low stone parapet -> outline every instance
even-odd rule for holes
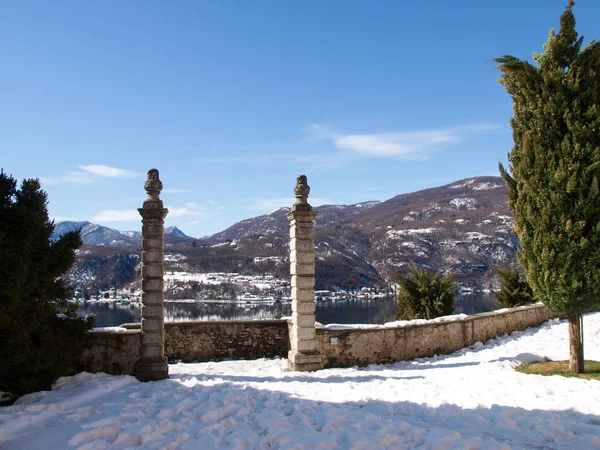
[[[138,323],[138,329],[128,329],[120,327],[102,328],[97,329],[91,332],[92,340],[91,347],[85,350],[82,356],[81,363],[83,370],[94,373],[101,372],[117,375],[133,375],[135,371],[135,363],[140,357],[140,350],[142,333]]]
[[[341,329],[318,328],[316,332],[317,350],[322,354],[325,367],[364,366],[370,364],[382,364],[450,353],[505,334],[538,326],[557,315],[552,313],[542,304],[459,317],[438,318],[432,321],[413,321],[375,326],[345,327]],[[232,359],[256,359],[266,357],[287,357],[289,348],[288,320],[261,320],[257,321],[224,321],[174,322],[165,324],[165,354],[170,362],[181,361],[187,362]],[[93,332],[93,346],[85,352],[82,362],[85,371],[118,374],[134,374],[135,363],[140,354],[141,334],[140,325],[135,323]]]
[[[186,362],[231,359],[254,359],[266,357],[286,357],[289,349],[288,324],[286,320],[259,320],[255,321],[213,321],[191,322],[174,322],[165,324],[165,353],[170,361],[180,360]]]
[[[383,364],[451,353],[470,346],[477,342],[485,342],[492,338],[538,326],[550,319],[559,316],[550,312],[544,305],[527,306],[460,317],[441,318],[433,321],[425,321],[398,323],[391,323],[385,326],[338,329],[321,328],[317,330],[318,350],[323,356],[325,367],[339,367],[362,366],[373,364]]]

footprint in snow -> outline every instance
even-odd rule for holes
[[[82,426],[82,428],[86,429],[93,428],[104,427],[113,425],[117,422],[115,418],[106,418],[100,420],[88,423]]]
[[[212,410],[202,415],[201,418],[204,422],[216,422],[222,420],[230,415],[238,409],[238,405],[232,405],[225,407],[218,410]]]
[[[287,403],[284,407],[283,409],[283,413],[287,416],[288,416],[292,415],[294,411],[294,407],[293,404],[289,403]]]
[[[114,446],[120,445],[124,447],[135,446],[140,446],[142,443],[142,439],[140,434],[134,433],[121,433],[117,438],[112,444]]]
[[[74,413],[66,417],[70,420],[81,420],[85,418],[88,418],[102,414],[93,406],[87,406],[85,407],[81,407],[76,409]]]

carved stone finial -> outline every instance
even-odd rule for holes
[[[312,209],[307,200],[310,192],[310,188],[307,182],[307,177],[304,175],[299,175],[297,178],[297,183],[294,189],[296,199],[295,203],[293,207],[294,210],[310,210]]]
[[[144,202],[144,207],[163,208],[162,202],[160,199],[160,193],[163,189],[163,185],[159,178],[159,171],[153,168],[148,171],[147,175],[147,179],[144,185],[144,189],[145,189],[148,195],[147,199]]]

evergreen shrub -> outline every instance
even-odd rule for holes
[[[25,179],[18,190],[16,180],[0,170],[0,391],[8,392],[13,398],[34,391],[49,389],[57,377],[75,373],[81,352],[89,341],[87,332],[93,326],[94,318],[82,318],[77,315],[77,304],[67,303],[71,291],[62,277],[75,261],[75,252],[82,244],[79,231],[67,233],[55,241],[50,240],[55,224],[49,219],[47,207],[47,194],[43,191],[37,179]]]
[[[498,301],[498,306],[501,308],[508,308],[535,303],[533,292],[529,284],[521,275],[515,265],[512,266],[498,269],[501,281],[501,290],[493,292]]]
[[[453,275],[443,275],[438,271],[434,271],[424,268],[420,268],[413,264],[410,270],[410,276],[406,276],[398,275],[397,281],[400,286],[400,290],[396,298],[399,310],[395,318],[398,320],[429,319],[452,314],[454,310],[454,290]]]

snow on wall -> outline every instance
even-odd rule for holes
[[[536,305],[509,309],[469,316],[461,315],[449,316],[432,320],[402,321],[391,322],[383,325],[329,325],[324,327],[317,324],[317,350],[321,352],[326,367],[345,367],[349,366],[388,363],[449,353],[509,333],[540,325],[554,316],[541,303]],[[165,324],[165,354],[170,360],[201,361],[232,359],[248,359],[277,356],[286,357],[289,343],[288,324],[284,319],[263,321],[173,322]],[[125,332],[106,331],[92,333],[93,345],[81,363],[88,372],[103,372],[115,374],[133,374],[135,363],[139,357],[140,330],[130,329],[136,325],[128,325],[129,330]]]
[[[317,350],[321,352],[327,367],[339,367],[362,366],[373,364],[381,364],[451,353],[462,348],[468,347],[478,342],[485,342],[498,336],[536,326],[556,316],[549,311],[542,303],[537,305],[502,310],[469,316],[459,315],[449,316],[427,321],[400,321],[387,323],[383,325],[362,325],[358,326],[338,325],[329,325],[317,331]]]

